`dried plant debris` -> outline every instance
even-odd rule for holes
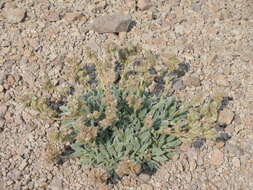
[[[57,163],[57,164],[61,163],[61,156],[64,150],[63,146],[61,144],[57,143],[48,143],[46,146],[42,156],[43,156],[44,160],[45,160],[49,163]]]
[[[43,118],[61,121],[63,125],[58,132],[53,133],[50,138],[70,145],[73,151],[72,157],[78,157],[83,164],[104,169],[107,173],[107,178],[120,178],[131,175],[138,175],[144,168],[155,171],[162,162],[169,160],[180,144],[185,141],[192,141],[194,147],[200,148],[207,139],[219,139],[219,134],[216,129],[220,108],[225,104],[222,95],[217,95],[212,98],[206,99],[200,96],[193,97],[190,101],[184,102],[177,101],[173,94],[172,84],[186,73],[189,69],[188,65],[181,63],[174,55],[165,60],[150,52],[141,51],[139,47],[120,48],[114,45],[108,48],[108,54],[107,59],[102,60],[98,58],[96,54],[90,50],[86,49],[88,59],[86,63],[82,63],[73,58],[67,60],[63,78],[68,79],[72,89],[68,88],[61,96],[62,100],[56,102],[34,96],[27,100],[25,104],[40,112]],[[56,159],[59,152],[51,144],[48,149],[50,161]],[[56,89],[53,85],[49,89]],[[107,181],[103,178],[102,182]]]

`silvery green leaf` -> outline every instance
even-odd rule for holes
[[[148,149],[149,145],[150,147],[150,143],[147,142],[143,144],[140,149],[139,152],[144,153],[145,153],[145,150]]]
[[[137,152],[141,147],[141,146],[137,138],[134,140],[133,147],[134,145],[134,152]]]
[[[150,135],[149,131],[147,131],[143,132],[140,136],[140,139],[144,142],[151,138],[151,133]]]
[[[100,152],[105,158],[109,158],[109,154],[106,149],[104,145],[102,145],[99,149]]]
[[[76,144],[72,144],[71,147],[73,149],[76,151],[82,151],[83,149],[81,146],[84,144],[82,143],[74,143]]]
[[[140,119],[144,119],[146,116],[148,112],[148,109],[144,109],[139,112],[139,117]]]
[[[68,112],[69,109],[68,106],[64,105],[60,106],[59,109],[63,112]]]
[[[126,148],[125,155],[128,155],[133,152],[133,149],[134,147],[132,143],[128,143],[130,144],[127,144]]]
[[[167,126],[171,123],[167,120],[162,120],[160,124],[160,126]]]
[[[166,141],[166,142],[170,142],[175,140],[177,138],[175,136],[169,135],[171,136],[167,136]]]
[[[169,108],[169,114],[170,116],[174,116],[174,115],[177,110],[177,105],[175,104]]]
[[[115,150],[113,145],[107,144],[107,150],[110,154],[112,156],[116,157],[117,153],[116,150]]]
[[[152,155],[158,156],[164,154],[164,151],[162,149],[155,147],[156,148],[152,148]]]
[[[65,120],[61,122],[63,123],[63,124],[67,126],[74,125],[75,121],[76,120]]]
[[[105,157],[101,154],[100,154],[96,156],[97,163],[102,163],[104,161]]]
[[[85,154],[81,151],[76,151],[70,155],[72,155],[72,156],[76,157],[80,157],[84,155]]]
[[[182,142],[178,140],[174,140],[176,141],[171,142],[166,145],[167,148],[174,147],[178,146],[182,144]]]
[[[166,156],[162,155],[160,156],[158,156],[152,157],[152,159],[159,162],[163,162],[168,160],[168,158]]]
[[[166,157],[171,158],[175,155],[171,152],[167,152],[166,155]]]
[[[86,165],[91,165],[92,163],[91,159],[83,158],[79,161],[83,164]]]

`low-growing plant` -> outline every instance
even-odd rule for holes
[[[87,50],[89,63],[83,67],[80,63],[75,64],[73,59],[69,59],[66,66],[71,68],[67,69],[65,78],[72,77],[70,83],[76,84],[74,90],[68,89],[64,93],[65,98],[63,105],[59,106],[58,110],[52,109],[52,106],[44,99],[33,96],[26,104],[39,111],[42,117],[54,120],[60,120],[63,125],[57,135],[57,139],[63,142],[68,142],[73,150],[72,156],[80,158],[81,162],[84,164],[106,169],[110,176],[122,177],[129,174],[139,174],[144,167],[154,171],[163,162],[169,160],[183,140],[191,140],[197,137],[214,138],[218,135],[214,129],[218,116],[218,112],[222,98],[218,97],[209,100],[205,100],[201,97],[192,98],[192,101],[184,102],[179,103],[173,95],[173,91],[170,87],[175,77],[183,76],[185,71],[179,61],[175,56],[168,58],[168,62],[161,61],[157,55],[146,52],[146,56],[137,57],[140,53],[138,48],[116,48],[114,47],[108,50],[110,54],[108,60],[102,61],[97,57],[95,53]],[[57,157],[54,153],[52,158]],[[199,103],[195,103],[196,99]]]
[[[179,124],[182,119],[186,118],[186,113],[180,109],[180,107],[172,97],[162,97],[152,96],[144,91],[124,91],[114,86],[107,90],[99,89],[93,90],[80,97],[81,105],[79,115],[71,119],[67,119],[63,121],[64,125],[71,129],[68,136],[71,136],[71,144],[74,151],[73,156],[80,157],[82,163],[106,168],[110,173],[115,174],[115,172],[120,176],[131,173],[138,173],[143,165],[147,166],[151,169],[157,168],[160,163],[167,160],[171,157],[175,147],[181,144],[177,137],[172,135],[162,133],[163,129],[169,128],[173,131],[174,127]],[[69,107],[62,105],[63,117],[68,116]],[[110,99],[110,102],[104,101]]]

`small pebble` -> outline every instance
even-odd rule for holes
[[[69,22],[71,22],[75,21],[83,16],[82,15],[80,12],[68,12],[70,13],[66,13],[64,19]]]
[[[172,87],[175,91],[179,91],[185,89],[185,86],[182,80],[177,80],[173,83]]]
[[[63,188],[62,180],[57,177],[54,177],[50,185],[52,190],[62,190]]]
[[[59,20],[60,18],[60,17],[59,13],[53,10],[48,10],[50,11],[47,11],[45,19],[50,22],[55,22]]]
[[[27,160],[23,160],[19,167],[19,171],[20,169],[21,171],[26,167],[28,163],[27,164]]]
[[[236,157],[235,156],[232,160],[233,166],[239,168],[240,166],[240,159]]]
[[[223,152],[218,149],[214,149],[211,153],[211,164],[216,165],[214,166],[218,166],[222,164],[224,160],[223,156],[224,158],[224,156]]]
[[[0,92],[3,92],[4,88],[1,84],[0,87]]]
[[[154,187],[152,185],[148,184],[140,184],[142,185],[138,188],[136,189],[141,190],[154,190]]]
[[[221,148],[224,147],[225,143],[224,141],[219,141],[215,143],[215,145],[217,148]]]
[[[139,179],[146,183],[148,183],[150,180],[150,175],[146,174],[140,174],[139,177]]]
[[[194,76],[189,76],[191,77],[188,77],[185,81],[186,86],[193,87],[197,87],[201,85],[200,79],[198,77]]]
[[[206,139],[204,138],[197,138],[192,144],[193,147],[196,148],[201,148],[204,144],[206,141]]]

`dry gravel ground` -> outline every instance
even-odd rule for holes
[[[106,44],[110,42],[116,42],[123,45],[130,42],[141,44],[143,48],[151,50],[159,54],[167,53],[176,54],[181,61],[190,65],[190,70],[179,84],[177,93],[180,98],[189,98],[194,94],[211,95],[217,91],[221,91],[234,100],[228,102],[225,122],[231,122],[224,130],[233,137],[224,144],[208,141],[199,149],[188,146],[181,147],[182,153],[172,161],[164,165],[152,176],[143,175],[134,181],[132,187],[128,187],[122,182],[116,185],[113,189],[198,190],[253,190],[253,36],[253,0],[153,0],[153,6],[145,5],[145,1],[137,3],[143,7],[138,8],[135,0],[73,0],[69,1],[57,0],[0,0],[0,155],[0,189],[7,190],[37,190],[41,189],[68,190],[98,189],[87,177],[89,169],[79,165],[78,161],[68,160],[61,165],[52,165],[45,163],[41,155],[47,141],[47,133],[50,127],[60,125],[56,123],[49,123],[42,120],[31,110],[23,108],[19,98],[23,93],[35,91],[42,86],[46,72],[55,85],[61,79],[61,72],[66,57],[76,56],[80,61],[85,62],[84,48],[88,46],[102,55]],[[118,35],[112,34],[99,34],[91,30],[91,24],[96,17],[117,12],[130,13],[136,23],[128,33],[122,32]]]

